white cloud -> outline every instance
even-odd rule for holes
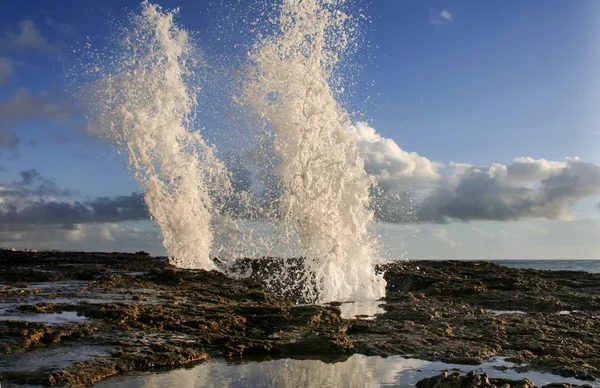
[[[452,21],[453,19],[453,17],[451,13],[450,12],[446,10],[442,10],[439,15],[442,19],[444,19],[448,21]]]
[[[355,125],[347,128],[354,138],[358,146],[362,149],[367,171],[377,179],[379,185],[385,192],[396,193],[401,193],[411,189],[419,190],[433,188],[441,176],[435,163],[417,153],[404,151],[391,139],[382,137],[372,128],[363,122],[359,122]]]
[[[83,241],[87,237],[86,232],[83,225],[79,224],[77,225],[73,225],[73,227],[66,230],[64,238],[69,241],[74,242],[79,242]],[[61,229],[53,229],[54,233],[56,237],[60,238],[61,234],[60,235]],[[37,229],[34,229],[34,233],[38,231]],[[21,238],[25,238],[24,234]]]
[[[450,220],[498,220],[503,221],[536,218],[555,220],[572,220],[578,218],[572,211],[573,206],[583,200],[593,199],[600,194],[600,165],[582,161],[578,158],[567,158],[563,161],[554,161],[524,157],[515,158],[509,165],[495,163],[484,167],[468,164],[451,162],[443,170],[432,169],[439,163],[434,163],[423,157],[401,150],[393,142],[389,152],[378,152],[371,144],[379,145],[379,141],[367,141],[358,139],[358,143],[364,149],[367,168],[375,176],[383,190],[373,192],[372,206],[378,219],[390,222],[446,222]],[[410,187],[422,189],[423,197],[415,196]],[[380,136],[369,132],[370,137],[377,140]],[[394,158],[403,162],[395,164],[389,162]]]
[[[451,162],[450,161],[449,166],[455,173],[459,174],[463,174],[467,172],[475,167],[474,165],[462,163]]]
[[[497,163],[482,167],[463,163],[450,162],[446,166],[413,152],[402,150],[392,139],[384,138],[364,122],[360,122],[347,128],[363,152],[366,171],[376,178],[379,189],[372,192],[371,206],[379,220],[391,222],[414,222],[418,221],[445,222],[452,219],[465,221],[474,220],[516,220],[524,218],[534,218],[568,220],[575,218],[570,208],[577,202],[600,194],[600,165],[584,162],[577,158],[567,158],[563,161],[555,161],[525,157],[517,157],[508,165]],[[423,194],[424,198],[420,198],[415,192]]]
[[[417,219],[442,222],[448,219],[469,220],[515,220],[523,218],[537,218],[567,220],[574,218],[570,208],[580,200],[600,194],[600,165],[584,162],[576,158],[568,158],[563,162],[553,162],[542,159],[518,158],[511,165],[493,164],[489,167],[480,167],[462,168],[461,173],[440,181],[440,185],[421,203],[417,206]]]
[[[107,224],[103,224],[101,228],[100,235],[104,241],[110,242],[114,242],[115,241],[115,237],[113,236],[113,232],[115,232],[119,231],[119,227],[117,224],[111,223],[105,223]]]
[[[126,223],[105,223],[77,224],[63,227],[52,225],[33,225],[29,228],[24,230],[8,230],[0,228],[0,245],[18,248],[49,249],[69,250],[134,252],[142,249],[155,255],[162,255],[166,253],[161,244],[162,239],[159,229],[153,226],[150,221],[135,222],[139,226],[143,226],[143,231]]]
[[[453,22],[453,14],[447,10],[446,9],[440,10],[442,11],[431,9],[430,10],[430,22],[435,25],[441,25],[448,24],[452,22]]]
[[[566,162],[549,161],[545,159],[535,159],[528,157],[518,157],[520,158],[515,158],[511,164],[507,166],[508,178],[517,181],[527,182],[528,181],[539,181],[547,178],[553,174],[566,167]]]
[[[0,39],[0,50],[5,50],[9,51],[16,50],[25,50],[29,49],[40,50],[54,50],[55,48],[49,44],[45,37],[43,37],[40,31],[32,20],[24,20],[19,23],[19,32],[8,31],[4,37]]]

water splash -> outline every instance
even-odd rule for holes
[[[348,115],[337,103],[331,85],[333,71],[340,55],[349,42],[348,16],[339,9],[343,1],[333,0],[284,0],[281,8],[279,33],[258,43],[250,58],[252,62],[241,98],[249,106],[266,128],[274,132],[274,150],[279,162],[276,166],[277,174],[286,188],[279,204],[279,219],[296,233],[299,239],[307,278],[305,292],[308,298],[318,301],[374,299],[384,296],[385,283],[382,277],[374,274],[373,263],[376,252],[376,242],[369,231],[374,215],[368,208],[370,187],[374,181],[366,173],[360,151],[345,127],[351,124]]]
[[[281,271],[265,281],[284,294],[302,294],[297,300],[312,302],[377,299],[384,295],[385,283],[382,277],[375,274],[373,266],[377,251],[377,242],[370,232],[374,216],[369,208],[369,188],[374,182],[366,173],[360,150],[346,128],[351,125],[348,115],[336,101],[332,87],[335,83],[334,70],[350,39],[350,18],[340,10],[343,0],[284,0],[278,20],[279,32],[259,39],[249,59],[248,71],[244,73],[239,101],[250,108],[263,130],[255,154],[260,155],[263,192],[261,199],[236,196],[225,167],[216,157],[216,148],[207,144],[196,129],[199,91],[195,77],[211,66],[199,57],[186,32],[174,23],[175,12],[165,12],[159,6],[143,2],[141,15],[136,16],[122,31],[116,53],[100,59],[103,64],[89,72],[97,75],[92,95],[95,105],[93,126],[127,156],[136,178],[141,184],[150,213],[161,229],[171,263],[185,268],[218,269],[236,277],[248,274],[235,272],[241,244],[252,249],[254,257],[261,257],[260,247],[281,251],[281,257],[304,257],[281,262]],[[242,217],[245,212],[261,222],[277,225],[272,232],[254,233],[258,228],[243,232],[244,222],[233,223],[232,217]]]
[[[190,69],[198,62],[195,53],[185,30],[178,28],[173,21],[174,12],[165,12],[159,6],[143,2],[141,15],[136,16],[119,39],[117,52],[102,69],[97,69],[101,76],[94,86],[95,115],[94,128],[113,143],[119,151],[127,154],[130,166],[145,192],[144,199],[155,222],[160,226],[171,263],[179,267],[212,269],[216,267],[211,259],[214,225],[226,231],[229,224],[220,211],[222,205],[212,199],[226,196],[230,185],[224,166],[215,156],[215,150],[205,142],[193,126],[196,101],[194,97],[196,90],[190,89],[188,79],[194,76]]]

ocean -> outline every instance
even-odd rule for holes
[[[542,270],[561,271],[582,271],[592,273],[600,273],[600,260],[488,260],[490,261],[507,267],[518,268],[526,268]]]

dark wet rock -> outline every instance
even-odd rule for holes
[[[49,369],[0,372],[0,378],[18,384],[35,382],[48,385],[85,386],[111,375],[133,370],[174,368],[216,357],[239,360],[251,357],[293,357],[340,361],[355,353],[384,356],[401,355],[468,365],[477,365],[492,357],[506,357],[517,371],[542,371],[595,382],[600,376],[600,295],[600,276],[581,272],[559,272],[513,269],[482,262],[401,262],[379,266],[389,284],[382,313],[373,320],[342,319],[339,301],[326,305],[298,304],[300,288],[289,287],[294,273],[275,282],[267,276],[285,265],[299,271],[304,262],[299,259],[240,260],[238,270],[248,272],[249,278],[234,280],[216,271],[184,270],[171,267],[164,258],[153,258],[142,252],[134,254],[66,252],[0,252],[0,303],[15,316],[35,316],[43,320],[44,314],[74,312],[87,318],[85,322],[57,325],[0,319],[0,368],[16,354],[46,350],[74,349],[79,346],[101,346],[107,353]],[[422,387],[503,386],[523,383],[487,379],[480,375],[457,376],[453,374]]]
[[[120,369],[114,361],[99,358],[81,362],[77,362],[55,373],[48,375],[45,379],[41,381],[45,385],[56,386],[83,387],[91,385],[105,378],[119,373]]]
[[[474,371],[472,371],[464,375],[459,372],[455,372],[451,374],[444,372],[436,376],[420,379],[416,385],[419,388],[536,388],[536,385],[529,379],[514,380],[502,378],[491,378],[485,373],[480,374]],[[542,386],[542,388],[593,388],[589,385],[573,385],[566,383],[553,383]]]
[[[506,379],[490,379],[486,373],[480,374],[473,371],[463,375],[459,372],[455,372],[451,374],[444,372],[437,376],[422,379],[417,382],[416,386],[419,388],[498,388],[502,387],[507,388],[534,388],[535,386],[529,379],[523,379],[519,381]]]
[[[264,285],[273,292],[297,303],[314,303],[318,298],[318,293],[313,275],[307,275],[305,259],[301,258],[292,258],[286,259],[270,257],[264,257],[259,259],[242,259],[237,261],[235,265],[226,270],[238,274],[248,274],[250,278],[260,282],[269,279]],[[283,274],[285,275],[275,277],[271,276],[274,273]],[[302,282],[297,280],[302,278]]]
[[[44,312],[55,312],[60,311],[58,304],[42,302],[35,304],[28,304],[17,306],[16,310],[23,312],[41,313]]]
[[[95,330],[83,324],[72,324],[61,326],[49,326],[42,323],[38,323],[18,321],[0,321],[0,354],[5,354],[18,353],[41,347],[43,347],[58,343],[67,339],[77,339],[92,334]]]

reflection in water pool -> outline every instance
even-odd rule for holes
[[[42,372],[56,370],[70,366],[75,362],[80,362],[88,360],[96,356],[109,356],[111,348],[102,346],[91,346],[63,346],[38,349],[23,353],[12,354],[10,358],[0,359],[0,371],[7,373],[12,372],[22,372],[24,364],[30,372],[38,371]],[[12,385],[5,385],[9,387]]]
[[[0,313],[0,321],[7,321],[11,320],[20,321],[44,323],[50,326],[62,325],[66,324],[86,321],[88,318],[82,315],[78,315],[77,311],[64,311],[66,312],[52,313],[28,314],[10,314]]]
[[[487,373],[492,377],[501,377],[513,379],[529,378],[539,386],[554,382],[567,382],[574,384],[590,383],[575,379],[564,378],[557,376],[532,372],[520,374],[509,370],[504,372],[492,368],[500,366],[514,365],[500,360],[485,363],[479,366],[469,366],[402,358],[399,355],[385,358],[354,355],[344,362],[328,363],[316,360],[301,360],[283,359],[271,361],[238,363],[228,363],[218,360],[212,360],[190,369],[182,369],[164,373],[142,373],[110,378],[96,386],[101,387],[130,388],[189,388],[212,387],[370,387],[414,387],[415,383],[422,378],[437,375],[443,370],[459,369],[466,371],[474,370]]]
[[[375,319],[375,314],[382,314],[386,311],[380,306],[385,304],[387,302],[383,301],[372,300],[370,301],[364,301],[343,303],[340,307],[341,313],[341,317],[347,319],[353,319],[358,316],[362,319]]]

